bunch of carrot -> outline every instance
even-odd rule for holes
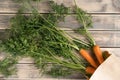
[[[104,50],[103,54],[99,46],[98,45],[94,45],[93,48],[93,52],[97,60],[96,60],[84,49],[80,49],[80,53],[83,58],[87,60],[86,61],[91,65],[85,68],[87,69],[85,70],[87,74],[91,74],[91,76],[94,72],[98,67],[98,66],[104,62],[106,58],[108,58],[110,56],[109,52],[105,51]]]

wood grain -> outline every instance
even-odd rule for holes
[[[120,0],[89,0],[91,1],[87,0],[76,0],[77,5],[84,10],[88,11],[90,13],[120,13],[120,4],[119,6]],[[11,0],[3,0],[5,1],[0,1],[0,13],[16,13],[17,9],[18,11],[19,6],[20,5],[16,3]],[[40,13],[48,13],[49,9],[48,4],[47,2],[51,0],[45,0],[43,1],[41,2],[43,3],[36,3],[38,4],[34,3],[33,5],[37,7],[35,8],[38,8]],[[64,3],[65,6],[70,7],[74,6],[75,4],[74,5],[74,0],[53,0],[59,4],[62,3]]]
[[[90,30],[120,30],[120,25],[119,27],[120,23],[120,15],[92,15],[93,19],[92,17],[93,24],[93,28],[88,29]],[[65,22],[59,22],[59,25],[58,25],[61,29],[65,30],[69,30],[76,29],[80,26],[78,22],[76,21],[75,16],[76,15],[68,15],[67,17],[66,15]],[[0,14],[0,32],[4,30],[5,29],[11,28],[10,27],[10,19],[16,14]]]
[[[14,78],[19,80],[20,79],[64,79],[62,80],[66,79],[70,80],[68,79],[74,79],[72,80],[77,79],[82,79],[85,77],[82,77],[80,73],[78,74],[79,73],[68,75],[70,76],[61,77],[57,77],[55,78],[49,75],[45,75],[41,74],[39,69],[36,68],[34,64],[28,64],[30,63],[26,64],[21,64],[23,63],[19,64],[16,65],[17,69],[17,73],[8,77],[7,79],[14,79]],[[1,78],[4,78],[3,75],[0,75]]]
[[[14,78],[1,78],[0,80],[87,80],[85,79],[60,79],[48,78],[33,78],[35,79],[27,78],[20,78],[22,79]]]
[[[120,40],[120,32],[118,31],[90,31],[90,32],[95,40],[96,42],[96,44],[100,45],[102,47],[120,47],[120,42],[119,44]],[[75,31],[66,31],[69,35],[75,38],[82,39],[84,40],[84,38],[79,34],[73,32]]]
[[[92,15],[93,27],[88,30],[120,30],[120,25],[119,27],[120,21],[120,15]],[[60,22],[59,24],[61,27],[62,28],[65,30],[74,29],[76,29],[80,26],[78,22],[76,21],[75,16],[76,15],[70,15],[65,18],[65,22]]]
[[[23,57],[25,58],[20,59],[18,63],[20,65],[25,65],[23,64],[32,66],[30,69],[32,68],[33,69],[34,69],[33,66],[35,67],[33,64],[34,64],[34,60],[32,58],[28,57]],[[118,53],[120,49],[120,48],[102,48],[101,46],[101,50],[104,51],[109,51],[110,54],[114,54],[119,57],[120,57],[120,54]],[[6,55],[4,54],[6,53],[0,52],[0,56],[2,56],[0,58],[2,58]],[[22,67],[20,68],[25,68],[23,67]]]
[[[21,4],[19,3],[17,3],[12,0],[3,0],[5,1],[0,1],[0,13],[16,13],[20,7]],[[48,13],[49,11],[48,1],[43,1],[39,3],[31,2],[31,5],[32,3],[34,7],[37,8],[38,8],[38,9],[40,13]],[[38,4],[39,4],[39,5],[38,6]],[[29,13],[30,13],[30,12],[29,11]]]
[[[101,46],[102,47],[116,47],[120,48],[120,32],[118,31],[90,31],[90,32],[94,38],[97,44]],[[84,36],[83,38],[80,34],[73,32],[75,31],[66,31],[68,35],[70,35],[72,37],[84,40]],[[3,36],[4,33],[3,33],[0,39],[2,40],[2,39],[6,38],[4,34]],[[6,33],[7,33],[7,32],[6,31]],[[103,37],[103,35],[104,35],[104,36]]]

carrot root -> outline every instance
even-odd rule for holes
[[[101,51],[99,46],[97,45],[96,44],[93,48],[94,53],[99,63],[102,64],[104,60],[102,55],[102,51]]]
[[[91,56],[86,50],[82,49],[81,48],[80,53],[84,59],[86,59],[91,65],[92,66],[95,68],[99,67],[98,66],[94,60]]]
[[[85,71],[86,71],[87,74],[93,74],[95,72],[95,68],[88,66],[90,67],[87,67]]]

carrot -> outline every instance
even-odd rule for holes
[[[105,61],[111,54],[107,51],[104,51],[102,55]]]
[[[95,62],[94,60],[86,50],[82,49],[81,48],[80,53],[84,59],[86,59],[91,65],[92,66],[95,68],[99,67],[98,66]]]
[[[85,71],[86,71],[87,74],[93,74],[95,72],[95,68],[88,66]]]
[[[102,55],[102,51],[101,51],[99,46],[97,45],[96,44],[93,48],[94,53],[99,63],[101,64],[104,60]]]

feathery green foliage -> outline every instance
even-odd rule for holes
[[[4,75],[4,76],[8,76],[14,73],[15,73],[16,69],[15,66],[12,66],[17,63],[17,60],[11,56],[10,57],[6,57],[5,59],[0,61],[0,73]]]
[[[77,7],[76,2],[75,0],[74,0],[75,4],[75,8],[74,11],[77,15],[77,17],[76,18],[81,25],[82,26],[78,28],[77,31],[78,32],[86,37],[89,42],[90,45],[92,46],[96,44],[93,38],[88,30],[88,28],[92,27],[92,17],[84,11],[81,9]]]
[[[90,44],[81,40],[73,39],[69,38],[65,32],[59,29],[57,23],[62,20],[64,20],[65,17],[69,10],[70,9],[66,7],[62,4],[63,5],[58,5],[55,3],[51,1],[50,0],[50,5],[54,14],[39,14],[37,10],[33,8],[34,7],[29,4],[29,0],[28,3],[26,0],[27,7],[24,4],[25,8],[23,9],[22,10],[23,6],[18,12],[17,15],[12,18],[11,21],[11,28],[9,32],[9,38],[1,42],[3,43],[1,44],[5,52],[6,50],[11,55],[17,60],[13,60],[10,62],[5,59],[6,60],[1,62],[7,62],[5,66],[7,67],[1,71],[0,72],[2,73],[5,75],[7,75],[7,73],[3,73],[3,72],[9,69],[9,68],[8,64],[12,66],[15,64],[18,59],[17,57],[21,57],[24,56],[28,57],[28,56],[33,58],[35,62],[35,64],[38,68],[42,68],[43,72],[45,71],[45,73],[52,73],[51,75],[58,76],[62,75],[63,77],[63,73],[65,73],[64,75],[70,74],[70,69],[83,73],[84,73],[85,68],[87,63],[76,53],[74,53],[74,49],[75,50],[79,51],[80,48],[90,48],[91,46]],[[26,15],[22,14],[23,12],[26,8],[32,11],[32,14]],[[47,72],[45,70],[48,65],[47,63],[51,63],[51,69]],[[84,15],[86,13],[80,12],[80,8],[78,14]],[[78,16],[78,20],[81,21],[79,17],[81,17],[82,16]],[[59,72],[56,72],[56,71],[59,67]],[[53,65],[56,64],[57,64],[57,66]],[[78,43],[79,45],[79,46],[77,45]],[[10,63],[13,62],[13,64]]]

